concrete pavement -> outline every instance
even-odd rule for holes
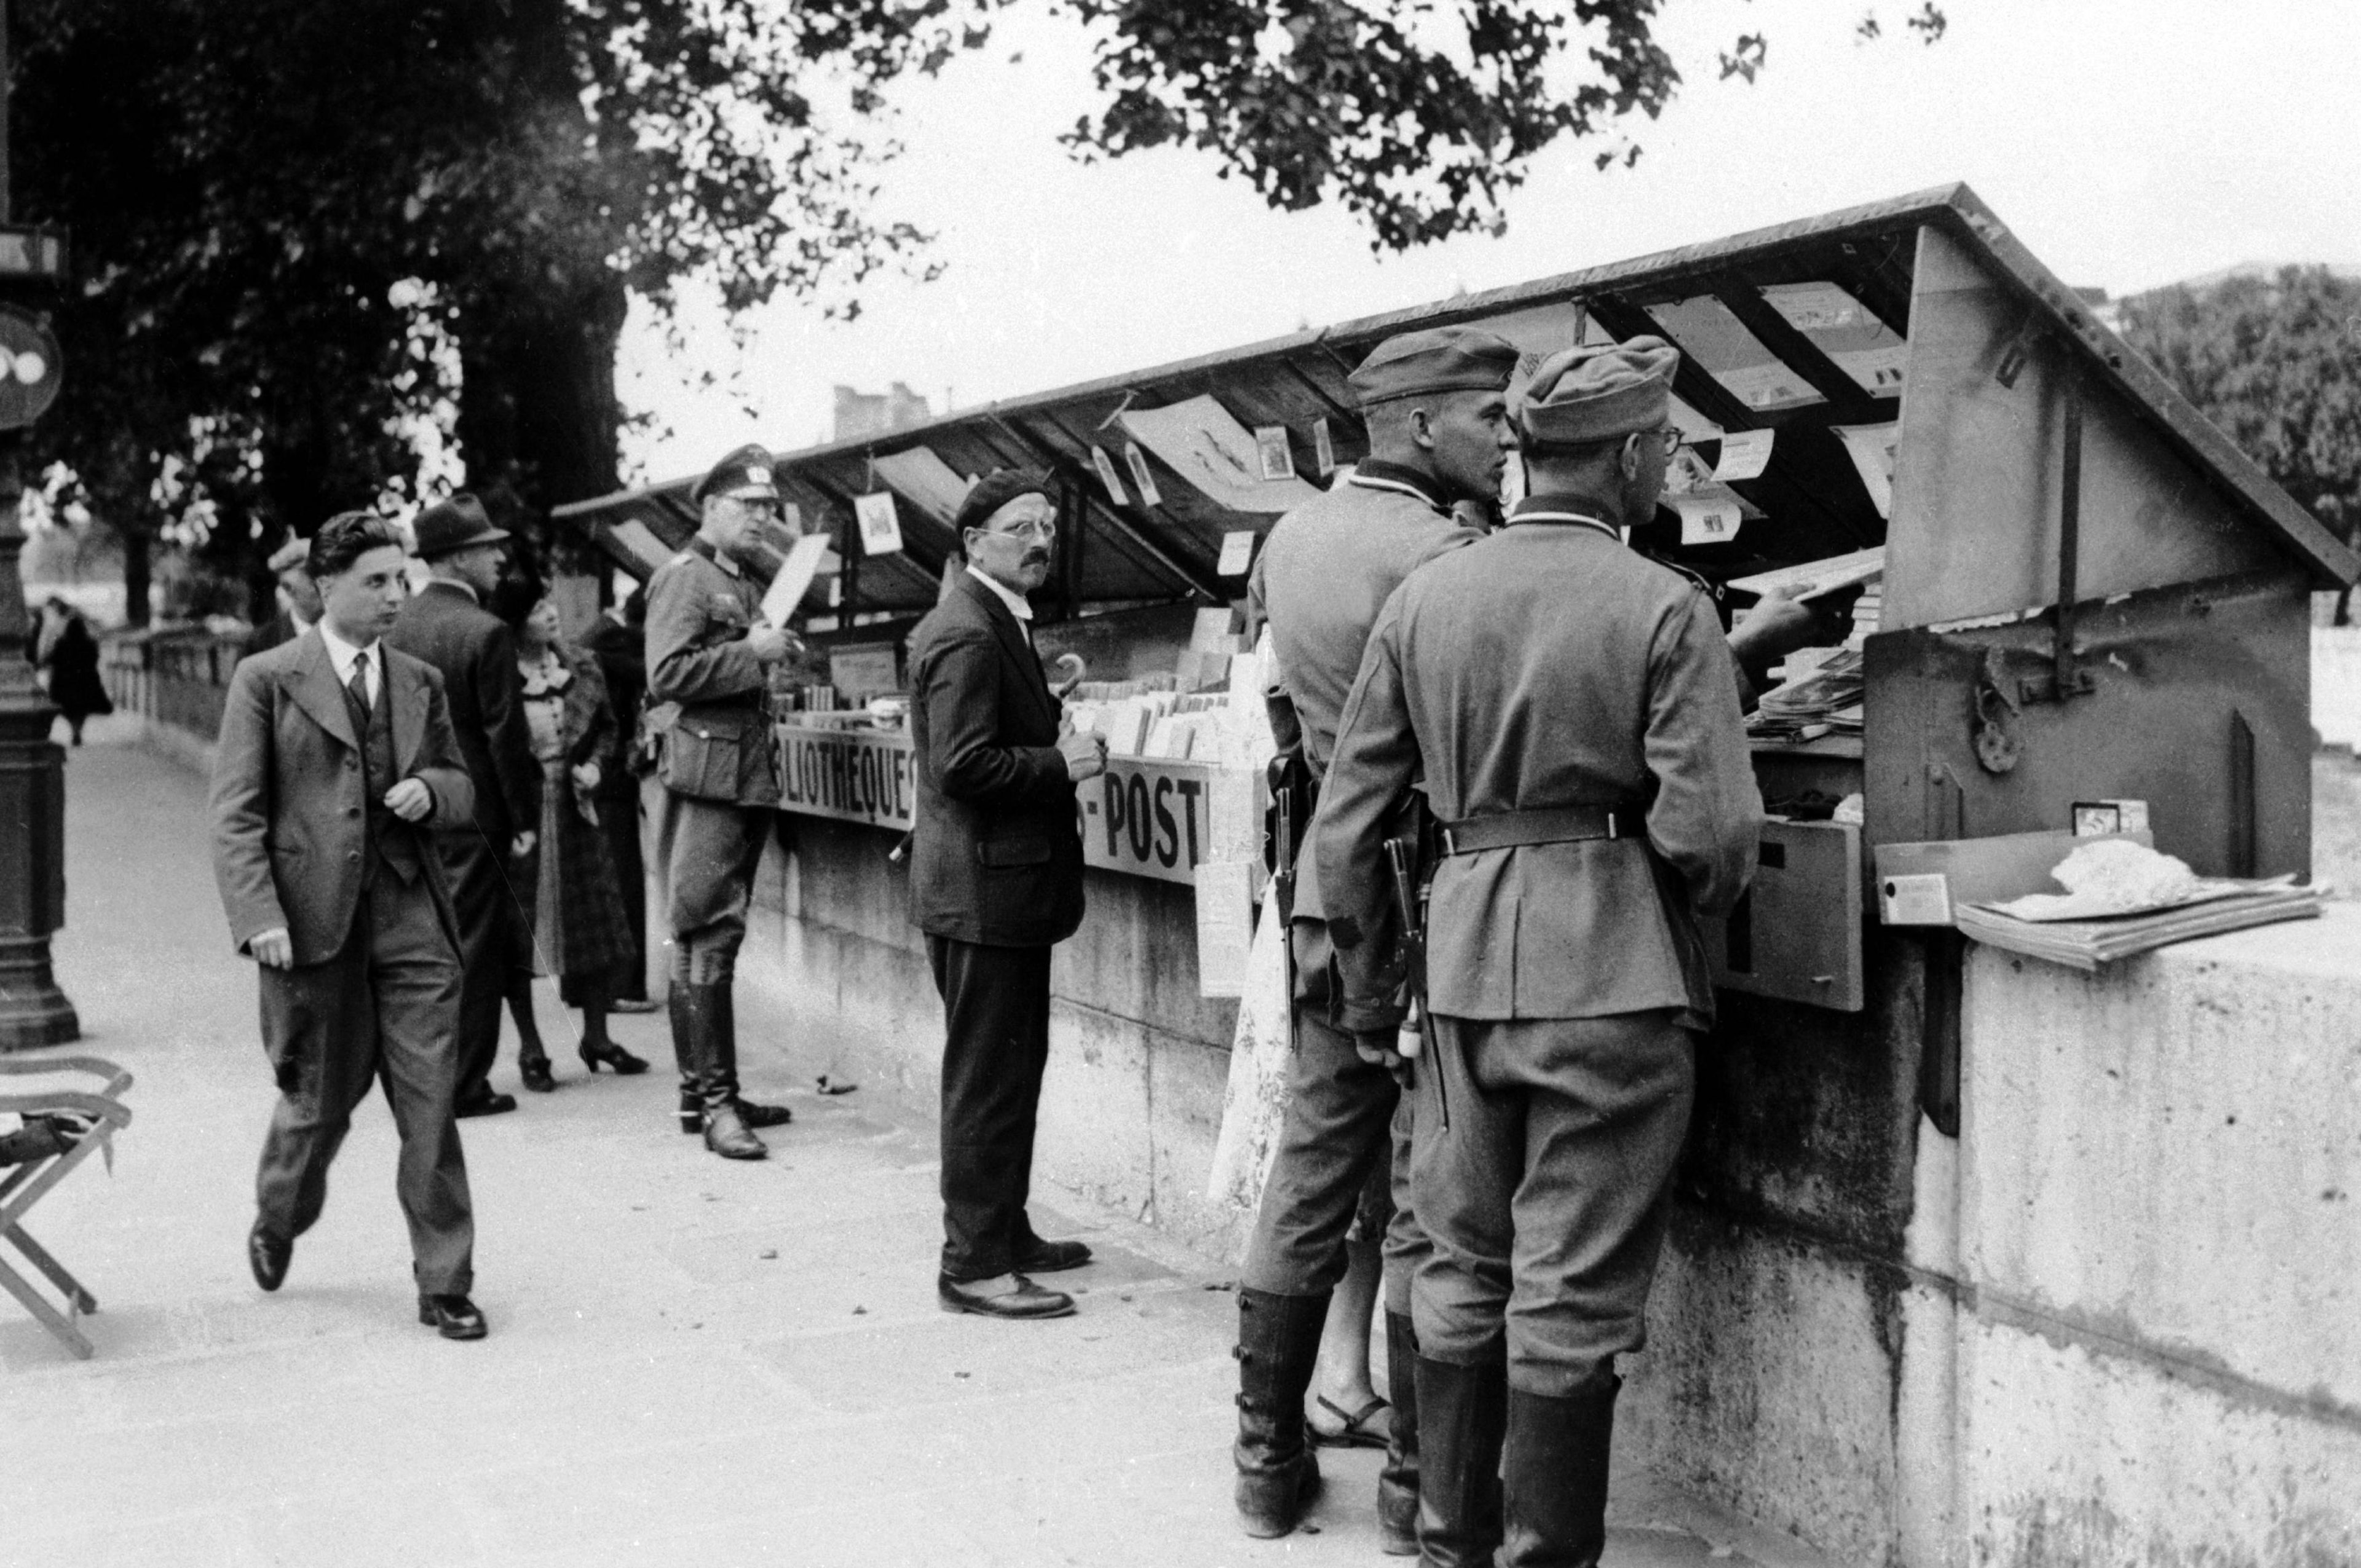
[[[391,1192],[394,1137],[380,1098],[365,1104],[336,1167],[328,1210],[276,1296],[257,1291],[243,1262],[255,1157],[271,1102],[250,968],[230,953],[207,862],[202,780],[98,725],[69,762],[69,916],[55,955],[93,1052],[138,1075],[112,1180],[94,1163],[36,1210],[30,1226],[100,1298],[84,1363],[0,1299],[0,1563],[97,1564],[666,1564],[715,1561],[799,1564],[1376,1564],[1373,1453],[1324,1455],[1332,1485],[1308,1531],[1271,1543],[1238,1536],[1228,1507],[1234,1310],[1226,1266],[1053,1191],[1034,1211],[1046,1234],[1086,1236],[1102,1261],[1058,1281],[1079,1293],[1081,1315],[1050,1324],[1003,1324],[941,1314],[931,1295],[937,1223],[932,1130],[884,1101],[814,1096],[757,1044],[748,1049],[749,1091],[796,1106],[766,1164],[726,1165],[671,1129],[668,1055],[656,1017],[620,1018],[618,1036],[660,1067],[641,1079],[584,1078],[551,990],[538,997],[562,1087],[511,1116],[462,1124],[478,1216],[478,1298],[492,1325],[484,1343],[449,1344],[414,1323],[405,1239]],[[1609,1564],[1632,1568],[1710,1562],[1798,1568],[1816,1561],[1791,1543],[1634,1475],[1620,1477]]]

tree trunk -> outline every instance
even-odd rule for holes
[[[132,628],[146,628],[150,622],[149,595],[152,578],[149,532],[144,526],[135,522],[119,526],[118,532],[122,552],[126,620]]]
[[[547,513],[555,505],[604,494],[616,488],[620,405],[614,389],[615,355],[629,300],[620,280],[603,276],[589,287],[555,299],[508,293],[468,313],[460,326],[463,370],[457,433],[470,487],[544,547],[550,545]]]

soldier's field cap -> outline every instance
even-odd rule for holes
[[[1042,475],[1017,468],[997,468],[972,484],[953,518],[953,532],[961,534],[969,528],[983,528],[1001,509],[1020,497],[1030,494],[1049,495],[1049,480]]]
[[[1362,408],[1416,396],[1455,390],[1505,391],[1521,357],[1519,348],[1496,334],[1471,327],[1451,326],[1407,333],[1382,342],[1347,378]]]
[[[1521,396],[1515,415],[1520,440],[1528,446],[1577,445],[1604,441],[1662,426],[1669,418],[1672,380],[1680,358],[1678,350],[1660,337],[1641,334],[1618,345],[1578,346],[1545,358]]]
[[[422,510],[412,524],[415,554],[422,559],[430,561],[474,545],[501,542],[511,537],[509,532],[493,525],[480,501],[470,493],[458,492]]]
[[[268,569],[275,576],[305,565],[308,561],[309,541],[300,537],[291,537],[289,541],[269,555],[267,562]]]
[[[700,504],[713,497],[758,497],[777,499],[781,494],[776,485],[772,455],[760,444],[749,444],[737,448],[719,461],[691,490],[691,501]]]

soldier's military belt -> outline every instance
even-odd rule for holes
[[[1490,850],[1636,837],[1642,829],[1641,814],[1636,808],[1593,806],[1577,806],[1485,815],[1445,825],[1440,830],[1445,855],[1463,855]]]

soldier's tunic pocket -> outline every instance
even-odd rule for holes
[[[717,730],[702,722],[686,720],[674,726],[664,747],[662,778],[667,790],[696,798],[735,803],[739,797],[741,740],[736,732]]]

